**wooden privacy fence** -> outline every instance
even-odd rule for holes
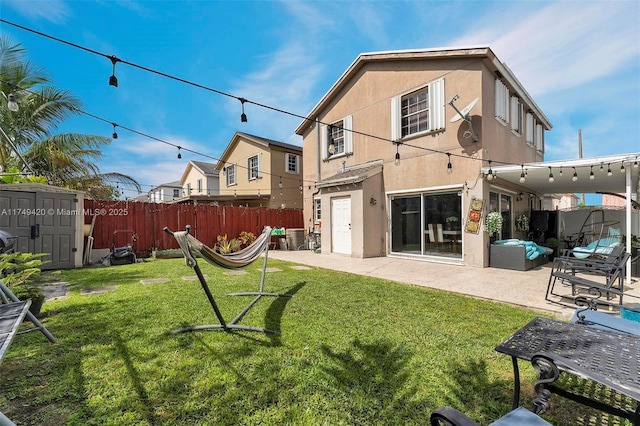
[[[227,235],[229,239],[238,237],[242,231],[251,232],[256,236],[260,234],[265,226],[303,229],[303,210],[289,209],[273,209],[185,204],[173,204],[115,201],[84,200],[84,223],[89,226],[95,218],[92,236],[94,249],[112,248],[112,245],[121,246],[131,242],[131,230],[138,236],[133,249],[140,255],[148,254],[154,248],[160,250],[179,248],[173,237],[162,231],[165,226],[174,231],[183,230],[190,224],[192,234],[205,244],[212,246],[216,243],[219,235]]]

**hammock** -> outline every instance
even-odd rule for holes
[[[185,231],[173,232],[165,227],[164,231],[174,236],[184,255],[186,265],[193,268],[212,308],[220,323],[186,327],[173,331],[173,333],[202,330],[217,330],[230,331],[234,329],[249,331],[255,331],[273,334],[279,334],[277,331],[256,327],[237,324],[244,316],[263,296],[284,297],[292,297],[288,294],[272,293],[264,292],[264,285],[270,240],[271,228],[265,227],[262,234],[251,244],[238,252],[223,254],[209,247],[190,234],[190,226],[188,225]],[[231,293],[232,296],[243,296],[250,295],[255,297],[232,321],[228,322],[223,317],[200,269],[195,255],[199,255],[208,262],[229,269],[239,269],[248,266],[260,257],[264,252],[264,258],[259,291],[253,292]]]

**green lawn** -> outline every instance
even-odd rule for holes
[[[293,299],[262,298],[241,323],[279,330],[281,335],[241,332],[204,331],[172,335],[167,331],[189,325],[217,322],[198,282],[181,279],[194,273],[178,258],[130,265],[62,271],[61,279],[71,284],[67,298],[44,303],[42,321],[60,342],[51,345],[40,332],[17,336],[0,367],[0,410],[19,425],[230,425],[242,424],[289,425],[392,425],[427,424],[432,409],[448,404],[460,409],[484,425],[509,411],[512,393],[512,369],[510,359],[492,349],[538,313],[446,292],[321,269],[295,270],[290,263],[270,259],[269,266],[283,269],[267,275],[266,290],[295,293]],[[230,321],[251,299],[226,295],[231,292],[257,290],[262,262],[258,261],[248,268],[248,275],[228,276],[223,269],[200,262],[224,316]],[[558,424],[572,424],[584,410],[554,398],[547,419]],[[530,406],[535,378],[532,367],[523,366],[523,404]],[[118,290],[83,296],[79,290],[116,284]],[[170,282],[142,285],[141,279],[168,277]]]

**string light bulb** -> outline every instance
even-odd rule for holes
[[[577,172],[575,167],[573,167],[574,172],[572,177],[572,181],[574,181],[574,182],[578,180],[578,177]]]
[[[590,180],[594,180],[595,178],[595,176],[593,172],[593,165],[591,165],[591,168],[589,178]]]
[[[526,179],[525,173],[524,170],[524,166],[525,165],[521,164],[521,173],[519,181],[521,183],[525,183]]]
[[[633,164],[633,168],[637,168],[636,169],[639,167],[637,157],[636,158]]]
[[[113,127],[113,131],[112,136],[113,139],[118,139],[118,135],[116,129],[116,128],[118,125],[116,123],[112,123]]]
[[[178,150],[177,158],[180,159],[182,158],[181,151],[180,153],[181,147],[182,146],[177,146]]]
[[[601,163],[600,168],[600,172],[604,172],[603,163]]]
[[[621,173],[624,173],[625,171],[624,162],[622,162],[620,170]]]
[[[608,163],[608,167],[607,174],[608,176],[612,176],[612,172],[610,167],[610,163]]]
[[[9,93],[7,97],[7,107],[10,111],[15,112],[19,111],[19,106],[17,102],[15,94],[11,93]]]
[[[247,123],[247,117],[244,110],[244,104],[247,100],[244,98],[239,98],[239,99],[241,103],[242,112],[241,113],[241,122],[245,123],[246,121]]]
[[[400,164],[399,144],[400,143],[395,143],[396,145],[395,163],[396,166],[399,166]]]
[[[447,174],[452,174],[452,164],[450,158],[451,158],[451,154],[449,153],[447,153],[448,159],[447,170]]]
[[[111,60],[112,64],[112,74],[109,79],[109,85],[117,88],[118,86],[118,80],[116,76],[115,75],[115,71],[116,63],[120,61],[115,55],[113,55],[108,58]]]
[[[487,176],[487,180],[492,181],[494,177],[493,172],[491,166],[491,160],[488,160],[489,168]]]
[[[553,183],[555,179],[554,178],[553,174],[552,173],[552,169],[553,168],[549,167],[549,174],[548,181],[549,183]]]
[[[560,166],[560,168],[559,175],[562,176],[563,174],[563,166]]]

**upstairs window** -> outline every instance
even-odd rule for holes
[[[180,189],[173,189],[173,198],[179,198],[180,196]]]
[[[405,137],[417,134],[443,129],[445,125],[444,88],[444,79],[439,79],[430,83],[424,88],[402,96],[397,96],[391,99],[391,136],[392,140],[399,140]]]
[[[200,193],[204,190],[203,189],[202,179],[198,179],[197,182],[197,187],[198,193]]]
[[[236,166],[234,165],[228,165],[230,166],[226,166],[225,171],[226,169],[226,182],[227,186],[235,185],[236,183]]]
[[[299,170],[300,156],[298,155],[288,153],[287,152],[285,162],[286,160],[286,172],[289,173],[298,174]]]
[[[524,116],[524,110],[523,106],[518,97],[514,96],[511,99],[511,130],[521,135],[523,133],[524,123],[523,124]]]
[[[499,80],[497,78],[495,81],[495,117],[505,123],[509,123],[509,91],[506,85]]]
[[[352,116],[348,116],[341,120],[333,123],[328,126],[321,126],[321,131],[323,160],[326,160],[330,158],[352,154],[353,150]]]
[[[248,176],[249,180],[253,180],[259,178],[260,176],[260,155],[256,155],[251,157],[248,159]]]

